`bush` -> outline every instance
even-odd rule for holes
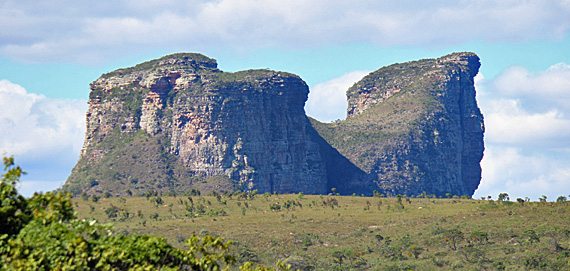
[[[111,219],[115,220],[118,215],[120,208],[117,207],[111,204],[111,206],[105,210],[105,212],[107,215],[109,219]]]
[[[525,237],[525,241],[531,244],[535,243],[540,241],[539,237],[534,230],[530,229],[528,229],[523,232],[523,237]]]
[[[307,261],[304,257],[298,256],[291,256],[282,261],[284,262],[282,263],[290,265],[291,269],[294,270],[312,270],[314,266],[309,265]]]
[[[281,206],[277,203],[271,203],[270,206],[270,210],[273,211],[279,211],[281,210]]]
[[[452,250],[457,250],[457,244],[462,240],[464,235],[463,234],[460,230],[456,229],[449,229],[451,230],[447,230],[443,233],[445,238],[444,241]]]
[[[475,244],[483,245],[487,243],[488,241],[488,235],[486,232],[478,231],[473,231],[469,236],[469,241]]]

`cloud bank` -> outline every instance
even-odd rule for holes
[[[369,43],[381,46],[435,46],[460,44],[474,40],[492,42],[516,42],[532,40],[561,40],[570,32],[570,1],[519,1],[515,0],[495,1],[488,0],[474,1],[470,0],[456,1],[449,0],[424,2],[420,1],[328,1],[224,0],[211,1],[185,0],[143,1],[123,0],[108,2],[46,0],[39,2],[4,0],[0,5],[0,54],[15,59],[30,61],[60,61],[82,63],[105,62],[127,53],[155,50],[185,50],[198,51],[213,47],[244,51],[273,47],[292,49],[355,43]]]
[[[6,80],[0,80],[0,132],[0,153],[15,156],[17,163],[30,173],[23,178],[21,190],[25,195],[29,195],[38,190],[53,190],[64,181],[78,158],[83,141],[85,130],[85,120],[84,115],[87,109],[86,100],[49,99],[42,95],[29,93],[23,88]]]
[[[552,200],[561,195],[568,196],[570,189],[570,140],[570,65],[559,63],[544,71],[531,72],[521,67],[514,66],[505,70],[494,79],[488,81],[480,76],[477,85],[479,104],[485,117],[486,132],[485,136],[486,150],[482,163],[483,173],[483,181],[475,196],[497,195],[502,192],[511,193],[511,199],[529,197],[535,200],[545,194]]]

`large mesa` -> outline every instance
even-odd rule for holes
[[[91,84],[90,105],[87,114],[87,133],[80,159],[63,188],[73,192],[124,194],[126,190],[145,192],[149,190],[180,193],[187,192],[192,189],[207,190],[257,190],[261,192],[278,191],[284,193],[302,192],[315,194],[326,192],[326,180],[325,167],[319,152],[319,147],[305,130],[310,126],[304,111],[304,106],[308,93],[308,87],[297,75],[267,70],[251,70],[232,73],[223,72],[217,69],[215,60],[196,54],[176,54],[103,75]]]
[[[477,105],[474,78],[480,66],[479,58],[474,53],[456,53],[436,59],[429,59],[388,66],[371,73],[353,85],[347,92],[348,104],[347,119],[338,123],[326,124],[313,121],[314,126],[325,139],[343,155],[365,172],[366,177],[354,178],[349,182],[341,182],[336,185],[338,189],[353,192],[354,183],[389,194],[418,195],[422,193],[440,195],[448,193],[455,195],[472,195],[479,185],[481,178],[480,162],[484,151],[483,135],[484,131],[483,117]]]
[[[359,194],[371,195],[374,190],[387,194],[437,194],[472,195],[481,179],[480,161],[483,153],[483,118],[477,106],[473,78],[478,72],[479,58],[473,53],[456,53],[437,59],[429,59],[387,66],[369,74],[347,91],[348,102],[347,119],[336,123],[321,123],[306,116],[304,106],[309,91],[306,83],[296,75],[268,70],[252,70],[230,73],[219,70],[215,60],[199,54],[180,53],[105,74],[91,84],[85,143],[78,162],[63,188],[74,193],[98,194],[107,192],[114,195],[141,194],[151,191],[182,193],[197,189],[204,191],[256,190],[263,192],[326,194],[334,188],[341,194]]]

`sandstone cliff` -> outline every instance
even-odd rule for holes
[[[483,150],[483,118],[476,104],[473,78],[479,67],[479,59],[472,53],[460,53],[440,58],[393,65],[371,73],[348,90],[348,118],[340,123],[328,124],[308,119],[303,109],[309,90],[304,81],[292,74],[267,70],[253,70],[231,73],[218,70],[216,61],[199,54],[175,54],[103,75],[91,84],[86,137],[80,159],[63,188],[74,193],[98,194],[107,191],[114,195],[138,194],[153,190],[180,194],[195,189],[206,190],[255,190],[265,192],[325,194],[335,188],[342,194],[372,194],[373,190],[389,194],[443,194],[472,195],[480,180],[480,162]]]
[[[456,195],[472,195],[478,186],[481,178],[480,162],[483,154],[483,117],[476,103],[473,77],[478,73],[480,65],[478,56],[471,53],[456,53],[437,59],[430,59],[388,66],[371,73],[353,86],[347,92],[348,104],[347,119],[338,123],[326,124],[313,121],[313,125],[326,140],[344,156],[366,173],[366,178],[354,178],[347,183],[343,182],[332,184],[342,191],[354,192],[355,182],[388,194],[418,195],[422,193],[441,195],[448,193]]]
[[[80,160],[63,188],[75,192],[99,193],[107,190],[114,194],[123,194],[125,190],[152,190],[182,192],[192,189],[213,190],[230,190],[237,189],[289,193],[303,192],[317,194],[326,192],[326,179],[325,166],[319,151],[319,146],[309,135],[306,129],[311,128],[304,112],[304,106],[308,93],[308,87],[299,77],[291,74],[266,70],[252,70],[233,73],[218,71],[215,60],[196,54],[176,54],[104,75],[91,84],[90,106],[87,115],[87,133]]]

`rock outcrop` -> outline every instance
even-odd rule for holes
[[[196,54],[176,54],[104,75],[91,84],[90,106],[87,115],[87,130],[85,143],[78,164],[63,188],[75,192],[99,193],[105,191],[121,194],[127,190],[153,190],[181,192],[196,188],[226,190],[240,189],[287,193],[305,192],[315,194],[326,193],[327,183],[325,166],[319,151],[319,146],[306,130],[312,129],[304,111],[304,106],[308,93],[308,86],[299,77],[291,74],[266,70],[252,70],[233,73],[225,73],[217,69],[215,60]]]
[[[348,186],[341,182],[335,185],[348,192],[359,192],[353,190],[354,182],[388,194],[418,195],[423,193],[441,195],[448,193],[456,195],[472,195],[478,186],[481,178],[480,162],[484,151],[483,136],[484,130],[483,117],[476,103],[473,77],[478,73],[480,65],[479,58],[473,53],[456,53],[437,59],[431,59],[392,65],[373,72],[358,82],[347,91],[348,102],[347,119],[338,123],[326,124],[313,121],[314,126],[325,139],[344,156],[366,173],[366,177],[353,178]]]
[[[349,104],[347,120],[329,124],[310,119],[305,115],[304,106],[308,93],[308,85],[296,75],[268,70],[252,70],[230,73],[218,70],[216,61],[199,54],[175,54],[103,75],[91,84],[86,137],[79,161],[62,189],[76,193],[97,194],[107,192],[115,195],[140,194],[150,190],[166,192],[183,193],[192,190],[256,190],[263,192],[326,194],[334,188],[341,194],[372,194],[373,190],[388,194],[443,194],[472,195],[480,182],[481,170],[479,165],[483,150],[483,118],[476,104],[473,78],[479,69],[479,59],[472,53],[459,53],[440,58],[393,65],[371,73],[347,91]]]

